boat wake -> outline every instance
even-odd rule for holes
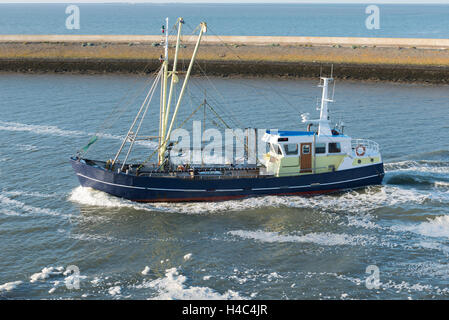
[[[14,198],[14,196],[9,195],[9,197],[7,193],[2,193],[0,196],[0,213],[5,215],[14,216],[30,216],[34,215],[55,216],[60,216],[69,218],[72,216],[69,214],[64,214],[51,209],[38,207],[27,204]]]
[[[291,242],[296,243],[312,243],[320,245],[332,246],[341,245],[354,245],[363,246],[368,243],[375,241],[375,239],[371,237],[363,235],[359,235],[353,236],[345,234],[338,234],[326,232],[327,233],[310,233],[302,235],[298,234],[288,234],[284,235],[277,232],[268,232],[260,230],[255,231],[241,230],[228,231],[230,235],[244,239],[255,240],[260,242],[277,243]]]
[[[404,185],[419,186],[434,187],[449,186],[449,161],[432,161],[428,160],[414,161],[410,160],[408,161],[403,161],[385,164],[386,175],[385,178],[386,183],[396,185]]]
[[[82,137],[87,137],[95,135],[102,138],[114,140],[123,140],[123,136],[114,135],[106,133],[92,133],[76,130],[70,130],[62,129],[56,126],[48,125],[33,125],[14,122],[8,122],[0,120],[0,131],[21,132],[27,132],[32,133],[38,135],[43,135],[52,136],[77,138]],[[135,143],[142,146],[146,146],[150,148],[156,148],[157,144],[153,142],[149,141],[138,141]],[[35,150],[37,147],[30,145],[16,145],[17,148],[22,151],[26,151]]]
[[[32,125],[14,122],[8,122],[0,120],[0,130],[5,131],[26,132],[30,132],[34,134],[45,135],[57,136],[70,137],[76,136],[78,137],[87,135],[87,133],[81,131],[67,130],[61,129],[56,126],[46,125]]]
[[[149,205],[133,202],[125,199],[119,198],[97,190],[90,188],[83,187],[79,186],[72,191],[69,196],[69,200],[83,205],[99,207],[114,208],[128,208],[136,210],[155,211],[168,211],[166,210],[160,210],[157,208]]]
[[[445,238],[449,238],[449,215],[442,215],[431,218],[427,218],[427,221],[418,224],[397,226],[393,227],[394,230],[399,231],[404,231],[416,233],[426,237]]]
[[[292,208],[314,210],[318,210],[322,212],[339,213],[368,213],[378,208],[407,206],[411,203],[421,204],[432,199],[432,194],[415,190],[407,190],[394,186],[382,186],[368,187],[362,190],[352,191],[331,195],[323,195],[311,197],[289,196],[268,196],[219,202],[183,203],[160,203],[146,204],[133,202],[125,199],[115,197],[103,192],[80,186],[71,191],[68,199],[73,202],[88,206],[93,206],[113,208],[126,208],[156,212],[167,212],[189,214],[200,214],[243,211],[264,208]]]

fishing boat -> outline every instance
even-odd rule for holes
[[[306,121],[307,127],[302,131],[290,131],[275,129],[266,130],[261,138],[269,151],[254,163],[221,163],[216,165],[200,163],[174,163],[169,155],[176,142],[170,140],[184,93],[203,34],[207,31],[206,23],[201,23],[192,56],[173,110],[171,110],[174,87],[178,82],[177,62],[181,31],[184,20],[178,17],[175,53],[171,71],[169,71],[168,44],[168,31],[165,35],[165,57],[161,57],[161,66],[147,95],[114,157],[106,161],[89,159],[82,154],[97,140],[96,136],[70,160],[81,185],[105,192],[112,195],[140,202],[164,202],[217,201],[267,195],[309,195],[326,193],[381,184],[384,176],[384,168],[379,146],[376,142],[365,139],[354,139],[344,133],[344,125],[332,125],[328,105],[333,99],[335,84],[333,77],[320,76],[320,86],[322,90],[319,119]],[[161,90],[159,105],[159,135],[151,137],[138,136],[153,96],[159,85]],[[127,162],[134,146],[139,139],[155,139],[157,143],[157,158],[152,162]],[[249,138],[244,146],[249,150]]]

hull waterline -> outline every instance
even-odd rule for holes
[[[384,176],[383,163],[374,164],[357,168],[318,174],[312,174],[284,177],[267,177],[223,179],[196,179],[173,177],[154,177],[130,175],[106,170],[98,166],[93,166],[72,158],[71,163],[81,185],[105,192],[115,196],[138,202],[177,202],[200,201],[219,201],[269,195],[314,195],[381,184]]]

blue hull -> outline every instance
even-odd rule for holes
[[[285,177],[269,177],[222,179],[191,179],[172,177],[142,177],[109,171],[97,166],[92,166],[72,158],[71,163],[77,175],[81,185],[105,192],[118,197],[140,202],[175,202],[198,201],[216,201],[258,196],[275,195],[306,195],[326,193],[381,184],[384,176],[383,163],[345,170],[325,173]]]

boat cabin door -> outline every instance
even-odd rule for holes
[[[300,173],[303,173],[312,172],[312,143],[301,143],[300,154]]]

